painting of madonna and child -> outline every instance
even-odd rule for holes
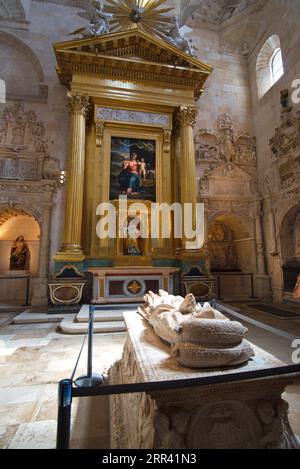
[[[156,142],[151,140],[142,140],[126,138],[112,137],[111,146],[110,184],[110,200],[114,200],[118,199],[120,195],[127,195],[129,199],[146,200],[155,202],[156,196]]]

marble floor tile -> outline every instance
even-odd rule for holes
[[[12,439],[8,449],[55,449],[56,441],[56,429],[57,425],[55,420],[51,420],[47,421],[39,421],[21,424],[18,428],[16,433]]]
[[[19,424],[15,425],[2,425],[1,423],[0,428],[0,448],[3,449],[7,449],[17,430],[19,426]]]

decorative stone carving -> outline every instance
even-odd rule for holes
[[[33,153],[47,153],[48,149],[47,144],[45,127],[42,122],[38,121],[37,116],[34,111],[25,111],[24,104],[23,102],[19,102],[10,107],[6,107],[3,112],[0,125],[0,150],[7,150],[16,152],[25,151]]]
[[[236,140],[235,147],[236,145],[235,163],[238,165],[256,164],[256,142],[255,138],[250,136],[246,131]]]
[[[151,113],[139,111],[130,111],[119,109],[115,109],[106,107],[102,107],[96,106],[95,116],[96,120],[99,120],[103,122],[125,122],[143,124],[153,125],[157,125],[162,127],[169,128],[170,126],[170,119],[167,114]]]
[[[281,93],[281,103],[282,107],[281,116],[281,126],[275,129],[275,134],[270,140],[270,145],[272,153],[273,158],[280,158],[284,156],[289,154],[300,146],[300,111],[293,113],[292,110],[293,109],[289,104],[289,97],[288,90],[283,90]]]
[[[214,131],[209,129],[199,129],[195,138],[196,148],[196,152],[198,163],[204,162],[214,162],[218,164],[226,162],[232,162],[239,166],[244,166],[251,167],[256,165],[256,145],[255,138],[251,137],[249,133],[243,132],[235,141],[232,119],[228,114],[225,113],[218,116],[217,120],[218,124],[218,131]]]
[[[58,160],[51,158],[48,153],[48,141],[46,135],[46,131],[43,122],[39,121],[37,116],[33,110],[26,111],[23,102],[19,102],[11,106],[4,109],[0,122],[0,179],[9,180],[18,180],[35,181],[43,179],[49,179],[58,181],[60,173],[59,164]]]
[[[197,133],[195,138],[196,148],[196,153],[197,161],[201,163],[201,160],[212,161],[218,161],[219,159],[218,137],[214,133],[211,129],[200,129]]]

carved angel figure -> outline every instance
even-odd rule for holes
[[[89,20],[89,24],[86,26],[73,31],[70,35],[79,35],[78,38],[87,38],[93,36],[98,36],[108,34],[110,29],[109,20],[113,15],[105,12],[104,11],[104,1],[94,0],[91,2],[87,2],[86,11],[77,14],[84,19]]]
[[[161,31],[161,34],[164,39],[171,44],[180,49],[184,52],[192,56],[194,55],[194,49],[191,38],[187,34],[192,30],[185,25],[188,20],[199,7],[199,2],[187,2],[185,6],[181,10],[180,16],[173,16],[171,28],[168,30]]]

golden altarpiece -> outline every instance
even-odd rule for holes
[[[184,240],[174,238],[171,231],[171,239],[147,237],[131,246],[117,235],[116,239],[99,239],[96,231],[99,220],[97,210],[98,204],[111,202],[115,205],[117,216],[121,216],[118,193],[128,195],[127,203],[129,211],[132,204],[142,202],[151,211],[151,202],[171,204],[175,202],[197,204],[197,190],[193,127],[195,122],[197,103],[212,68],[167,43],[136,28],[130,30],[84,39],[59,43],[54,46],[58,64],[57,70],[60,81],[68,88],[68,100],[70,108],[70,137],[67,173],[67,194],[63,245],[61,251],[55,256],[56,272],[67,264],[73,264],[82,272],[91,271],[94,275],[94,299],[98,301],[128,299],[139,299],[145,290],[161,288],[172,290],[173,274],[180,270],[184,272],[192,265],[197,265],[203,273],[207,272],[205,251],[188,251]],[[128,187],[128,178],[124,177],[124,164],[139,165],[140,182],[134,175]]]

